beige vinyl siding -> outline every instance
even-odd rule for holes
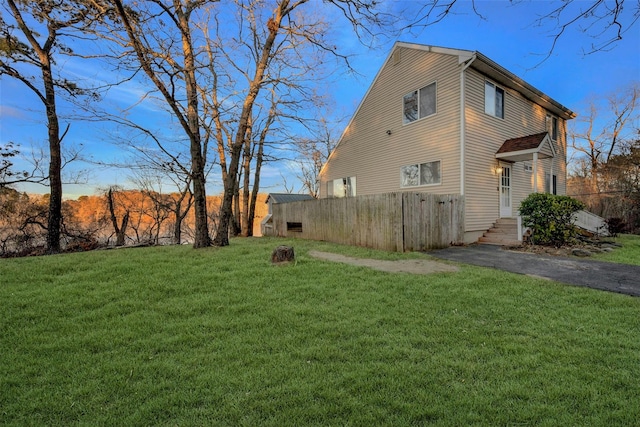
[[[486,80],[492,81],[471,67],[466,71],[465,82],[465,116],[466,120],[465,147],[465,164],[466,232],[488,229],[499,216],[499,194],[500,176],[494,172],[497,165],[495,153],[507,139],[521,137],[547,131],[546,110],[540,106],[525,98],[518,92],[499,84],[505,91],[504,104],[504,120],[484,113],[484,89]],[[545,173],[549,172],[552,162],[554,173],[557,177],[558,194],[563,194],[566,184],[566,142],[564,121],[559,118],[559,136],[557,142],[553,142],[556,153],[556,158],[538,160],[538,171],[537,188],[539,192],[544,191]],[[512,175],[512,215],[516,216],[521,201],[533,191],[533,173],[525,171],[523,162],[510,163]],[[542,152],[551,151],[547,147]],[[532,161],[527,162],[533,165]]]
[[[321,175],[321,197],[327,197],[327,182],[337,178],[355,176],[357,180],[357,195],[367,195],[398,191],[417,191],[442,194],[459,193],[460,184],[459,145],[459,113],[460,103],[459,80],[460,70],[457,56],[437,53],[414,49],[399,48],[399,62],[395,62],[393,56],[384,66],[360,107]],[[403,97],[410,92],[422,88],[436,82],[436,114],[403,125]],[[406,188],[400,188],[401,166],[424,163],[440,160],[441,184]]]

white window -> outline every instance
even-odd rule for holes
[[[547,118],[547,123],[548,131],[550,135],[552,140],[556,141],[558,138],[558,119],[559,118],[548,115]]]
[[[401,187],[410,187],[428,185],[436,185],[441,183],[440,160],[426,163],[409,165],[401,167]]]
[[[356,194],[356,177],[347,177],[345,178],[340,178],[332,180],[327,183],[327,195],[330,197],[354,197]]]
[[[405,95],[403,98],[403,123],[406,124],[432,115],[436,113],[436,82]]]
[[[504,118],[504,90],[490,82],[486,81],[485,84],[485,112],[496,117]]]
[[[533,172],[533,168],[531,164],[527,163],[524,163],[524,168],[525,172],[529,172],[531,173]]]

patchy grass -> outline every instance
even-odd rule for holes
[[[614,251],[605,253],[595,254],[593,258],[605,261],[612,262],[635,265],[640,265],[640,236],[636,235],[620,235],[613,240],[622,245],[621,249],[617,247]]]
[[[45,257],[0,260],[0,424],[5,425],[453,425],[617,426],[635,425],[640,417],[640,363],[640,299],[577,287],[476,267],[463,267],[460,272],[425,276],[387,273],[314,259],[306,254],[313,249],[347,255],[390,260],[424,258],[424,254],[399,254],[314,242],[267,239],[232,240],[232,247],[195,250],[184,246],[101,251]],[[282,243],[294,245],[298,262],[284,266],[270,266],[270,250]]]

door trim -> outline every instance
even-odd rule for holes
[[[500,166],[502,169],[499,179],[499,216],[502,218],[513,216],[512,209],[512,181],[513,177],[512,175],[511,164],[505,164],[501,163]]]

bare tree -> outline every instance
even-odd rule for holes
[[[276,103],[274,99],[268,113],[261,126],[257,128],[251,127],[247,140],[243,154],[243,173],[244,177],[243,188],[243,206],[241,220],[241,236],[246,237],[253,236],[253,226],[256,210],[256,206],[260,185],[260,179],[261,169],[265,159],[264,151],[267,138],[270,133],[273,124],[277,117]],[[256,160],[253,173],[253,184],[251,187],[251,168],[252,160]],[[253,133],[254,129],[259,131],[255,138]]]
[[[153,219],[154,223],[151,230],[155,230],[155,235],[151,236],[155,243],[159,243],[162,224],[171,217],[172,224],[170,236],[172,244],[180,244],[182,240],[182,228],[184,221],[192,206],[193,197],[190,188],[190,175],[186,175],[173,165],[169,163],[160,163],[154,160],[152,156],[147,156],[145,161],[139,164],[133,180],[151,202],[151,210],[145,213]],[[172,183],[172,187],[179,191],[176,193],[163,193],[164,184],[167,179]]]
[[[61,173],[63,165],[61,144],[70,126],[61,129],[57,107],[57,91],[61,90],[72,96],[86,93],[77,84],[61,77],[56,73],[54,57],[68,53],[72,51],[62,43],[64,38],[74,31],[81,33],[101,16],[102,12],[98,2],[73,1],[64,6],[55,0],[43,0],[32,2],[16,0],[7,0],[5,5],[14,23],[8,24],[0,15],[0,76],[4,75],[9,76],[21,82],[36,95],[45,107],[47,122],[49,153],[49,166],[46,178],[50,187],[50,193],[47,226],[47,248],[49,253],[56,253],[60,251],[60,238],[62,218],[62,177]]]
[[[603,104],[593,100],[589,106],[589,114],[583,118],[576,120],[569,132],[570,147],[574,152],[573,157],[583,157],[588,165],[588,172],[592,180],[593,190],[597,192],[600,166],[607,163],[618,147],[620,142],[625,139],[625,133],[630,131],[628,124],[633,122],[638,116],[637,109],[640,103],[640,86],[636,83],[625,90],[608,96]],[[601,116],[605,116],[604,120]]]
[[[617,153],[610,157],[602,172],[606,177],[605,181],[607,186],[605,192],[608,196],[606,206],[608,210],[606,218],[620,218],[621,225],[625,225],[628,231],[636,233],[640,230],[640,129],[637,129],[636,139],[624,141]]]
[[[638,37],[630,32],[637,24],[640,17],[640,0],[570,0],[535,2],[523,0],[509,0],[510,5],[504,5],[521,9],[523,13],[530,13],[527,7],[535,4],[536,15],[532,16],[530,26],[547,36],[550,41],[543,49],[542,59],[538,66],[552,56],[561,40],[569,31],[577,31],[583,34],[586,40],[591,40],[581,46],[584,56],[613,48],[617,42],[627,36]],[[468,1],[448,0],[432,0],[419,2],[399,2],[395,12],[400,15],[407,17],[406,29],[414,30],[419,28],[438,24],[455,14],[472,13],[485,20],[490,18],[483,12],[483,3],[475,0]]]
[[[611,204],[618,195],[612,185],[612,168],[615,163],[623,161],[625,150],[629,151],[629,144],[637,139],[637,131],[634,124],[639,117],[638,110],[640,103],[640,87],[635,84],[628,88],[615,94],[611,95],[602,101],[594,100],[589,104],[589,114],[573,123],[568,133],[570,142],[572,170],[571,169],[570,193],[584,202],[591,211],[599,215],[610,216],[614,214],[611,208]]]
[[[313,198],[319,198],[319,178],[320,172],[336,145],[338,140],[337,128],[333,126],[324,118],[320,118],[317,122],[317,126],[312,131],[311,136],[295,139],[294,149],[298,155],[296,161],[299,166],[299,171],[297,175],[303,187]]]
[[[107,209],[104,203],[94,204],[98,196],[82,196],[77,200],[63,200],[63,219],[62,230],[63,240],[66,240],[65,250],[89,250],[94,249],[99,246],[100,239],[107,231],[110,225],[110,221],[105,214]]]
[[[306,64],[307,68],[317,55],[328,53],[345,61],[348,67],[348,57],[338,52],[325,35],[331,32],[329,23],[314,9],[317,5],[306,0],[295,1],[277,0],[270,7],[260,0],[244,1],[236,0],[236,9],[241,23],[239,37],[234,34],[235,46],[221,36],[219,21],[216,40],[221,40],[215,47],[215,57],[229,62],[243,81],[242,98],[237,101],[238,108],[233,121],[232,132],[222,119],[216,122],[218,141],[218,153],[223,171],[224,190],[218,227],[213,242],[217,246],[228,246],[229,227],[233,216],[233,203],[243,154],[247,141],[252,135],[252,120],[262,92],[273,85],[276,78],[283,77],[276,71],[285,64],[300,70],[300,64]],[[371,29],[377,29],[394,21],[394,16],[377,9],[377,2],[373,0],[334,0],[326,3],[332,7],[336,7],[357,30],[372,34]],[[250,66],[240,67],[241,62],[228,59],[232,57],[230,50],[236,46],[240,49],[248,48],[250,61],[243,61]],[[220,111],[225,106],[219,93],[213,93],[212,106]],[[296,83],[293,77],[286,84],[278,83],[291,89]],[[217,73],[218,78],[233,76],[231,69],[224,74]]]
[[[112,186],[107,190],[106,196],[110,218],[116,237],[116,246],[122,246],[125,244],[126,236],[126,231],[128,226],[130,214],[129,210],[125,210],[119,223],[117,216],[118,210],[117,206],[116,195],[120,190]]]
[[[0,145],[0,188],[21,182],[28,177],[28,172],[18,172],[13,169],[13,165],[12,158],[19,154],[19,150],[15,148],[13,142],[9,142],[4,145]]]
[[[548,9],[535,20],[534,25],[544,28],[550,26],[548,30],[551,40],[551,45],[543,61],[549,58],[553,53],[559,41],[568,30],[576,29],[592,40],[588,47],[583,49],[584,54],[586,55],[609,49],[633,28],[640,17],[640,1],[636,0],[565,0],[560,2],[551,2],[545,5]],[[512,4],[521,2],[512,0]]]
[[[22,256],[30,254],[44,254],[43,248],[46,242],[46,228],[48,196],[30,196],[10,188],[0,188],[0,255],[4,256],[17,255]]]
[[[133,49],[137,63],[160,93],[164,101],[178,121],[189,141],[190,149],[190,177],[193,190],[196,228],[195,232],[194,247],[199,248],[209,246],[211,242],[208,230],[205,169],[206,165],[206,139],[203,140],[200,112],[196,63],[197,52],[194,46],[192,16],[207,3],[199,0],[176,0],[167,3],[160,1],[145,1],[126,6],[121,0],[112,0],[116,14],[126,33],[126,44]]]

